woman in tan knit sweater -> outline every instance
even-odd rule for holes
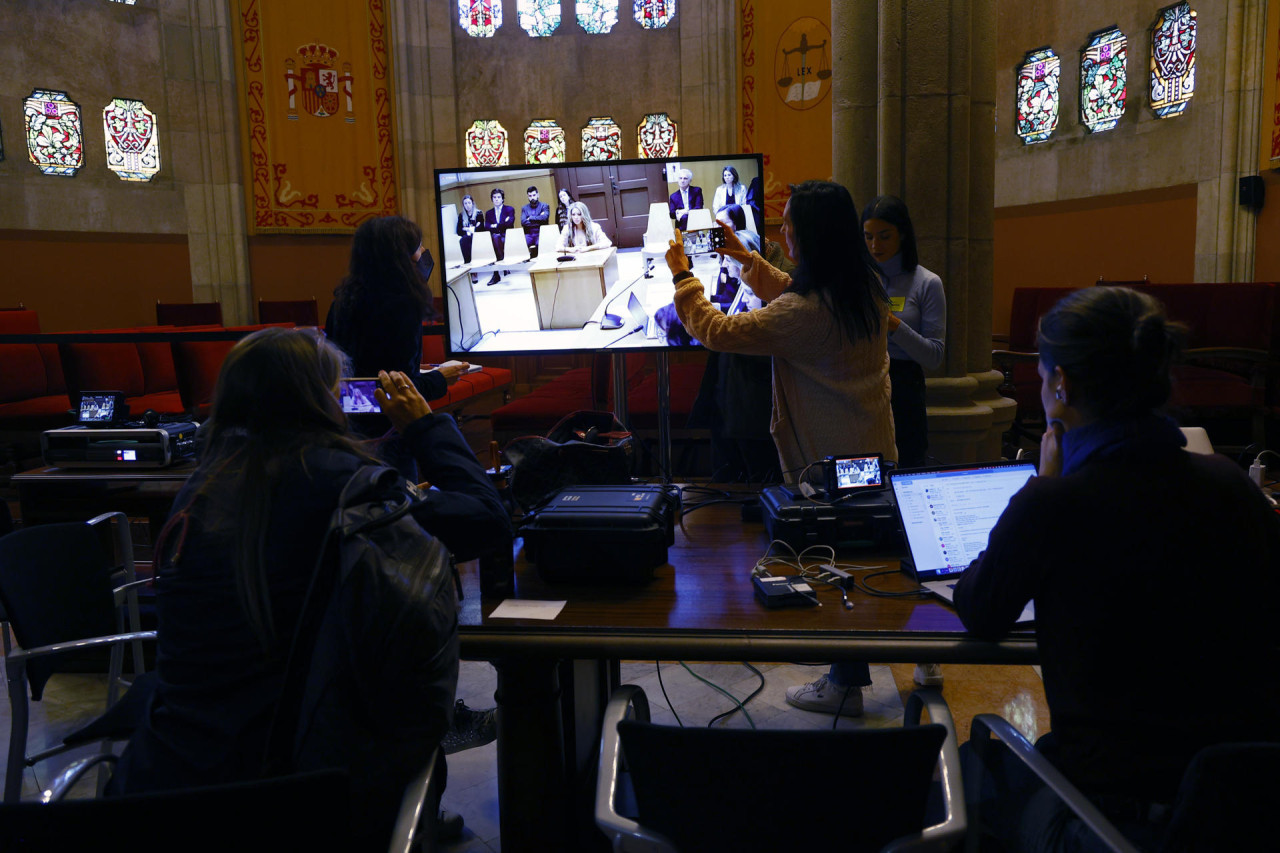
[[[704,286],[693,275],[678,232],[666,255],[676,288],[674,305],[689,334],[712,350],[773,356],[773,411],[770,431],[777,447],[785,480],[795,482],[804,468],[830,454],[879,453],[891,462],[897,459],[890,402],[886,317],[889,309],[885,290],[866,252],[856,207],[846,188],[831,182],[810,181],[794,186],[783,215],[782,233],[788,254],[797,265],[792,276],[782,273],[754,252],[748,252],[727,228],[724,254],[743,265],[742,278],[767,305],[749,313],[726,316],[706,298]]]

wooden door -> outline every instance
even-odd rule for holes
[[[613,244],[621,249],[637,248],[643,245],[643,235],[647,228],[649,207],[654,202],[667,202],[664,168],[658,163],[619,164],[601,163],[581,166],[571,170],[569,188],[575,199],[585,203],[594,221],[600,225]]]

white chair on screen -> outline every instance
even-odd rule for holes
[[[555,225],[547,224],[540,226],[538,243],[539,247],[539,258],[544,258],[553,257],[558,254],[557,247],[561,233],[561,229]]]
[[[755,220],[753,208],[744,204],[741,208],[744,216],[745,224],[745,229],[756,233],[763,237],[763,231],[757,227]]]
[[[499,270],[491,233],[487,231],[476,231],[473,236],[472,249],[472,263],[470,271],[473,277],[483,273],[495,272]]]
[[[711,212],[705,208],[690,210],[688,217],[686,230],[691,231],[709,229],[715,225]]]
[[[670,216],[668,204],[664,202],[650,204],[647,229],[643,236],[642,256],[646,278],[651,278],[654,260],[664,257],[669,246],[669,242],[674,236],[673,222]]]
[[[456,232],[456,228],[458,217],[456,206],[452,204],[441,205],[441,225],[443,230],[444,244],[444,265],[448,273],[445,277],[449,278],[467,271],[469,265],[464,261],[461,249],[460,238]]]
[[[496,267],[505,272],[522,267],[532,259],[526,240],[526,236],[522,227],[513,227],[506,231],[504,259],[496,262]]]

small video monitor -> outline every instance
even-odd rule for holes
[[[78,420],[80,424],[108,425],[124,419],[128,413],[124,393],[111,391],[96,391],[80,394]]]
[[[356,414],[379,413],[381,409],[374,392],[378,386],[378,378],[344,378],[339,381],[339,395],[342,411],[348,414]]]
[[[824,471],[827,496],[832,499],[865,492],[871,492],[883,489],[885,484],[882,467],[882,458],[880,454],[867,454],[863,455],[851,455],[829,456],[824,459]]]
[[[721,225],[705,229],[692,230],[683,232],[684,248],[686,255],[705,254],[724,248],[725,244],[724,227]]]

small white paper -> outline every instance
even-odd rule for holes
[[[509,618],[554,620],[565,606],[568,601],[549,601],[505,599],[490,613],[489,618]]]

